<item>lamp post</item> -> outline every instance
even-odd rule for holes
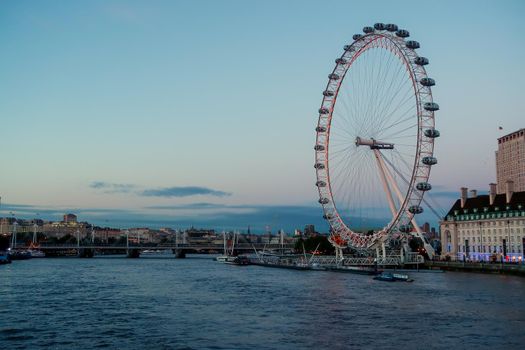
[[[36,245],[37,239],[37,228],[36,219],[33,225],[33,235],[32,244],[35,245]]]
[[[76,230],[77,242],[77,249],[80,249],[80,230],[78,229]]]
[[[37,243],[37,221],[38,213],[36,213],[33,225],[33,231],[32,246],[35,246]]]
[[[15,221],[13,224],[12,241],[12,249],[16,249],[17,239],[17,227],[18,223]]]

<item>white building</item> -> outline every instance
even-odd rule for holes
[[[473,260],[482,260],[487,261],[495,257],[509,261],[522,261],[525,248],[525,191],[514,192],[512,180],[505,183],[505,191],[501,194],[496,193],[496,184],[490,184],[490,190],[488,195],[478,195],[476,190],[471,190],[471,195],[467,196],[468,189],[462,187],[460,197],[453,205],[440,225],[442,248],[442,255]]]

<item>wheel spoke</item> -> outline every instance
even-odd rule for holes
[[[430,166],[423,166],[419,155],[422,142],[426,142],[425,155],[431,154],[433,139],[424,138],[422,128],[433,128],[433,113],[420,110],[425,102],[433,102],[429,88],[418,85],[422,77],[426,77],[426,72],[415,65],[415,51],[407,47],[406,40],[387,30],[376,30],[354,42],[355,51],[345,53],[344,57],[348,64],[344,66],[338,65],[334,71],[340,78],[330,82],[329,87],[337,96],[327,97],[323,104],[330,112],[326,134],[318,137],[325,147],[327,168],[318,170],[318,180],[328,180],[327,186],[318,188],[322,198],[327,198],[323,205],[328,213],[335,214],[328,219],[334,229],[341,229],[347,243],[357,245],[367,244],[371,240],[363,233],[370,228],[377,232],[387,226],[387,235],[397,224],[410,222],[411,216],[407,214],[408,205],[419,205],[423,192],[414,191],[414,175],[418,174],[417,179],[428,178]],[[385,192],[385,188],[392,193],[391,201],[397,211],[393,216],[388,203],[389,198]],[[319,159],[324,160],[325,153],[318,153]],[[382,159],[379,164],[373,150]],[[421,94],[422,88],[429,92]],[[386,172],[382,178],[381,169]],[[426,119],[421,118],[426,113]]]

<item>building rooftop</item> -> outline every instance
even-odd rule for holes
[[[508,134],[498,138],[498,143],[500,143],[503,141],[507,141],[508,138],[514,136],[523,136],[525,132],[525,128],[523,128],[516,131],[512,132]]]
[[[525,191],[520,192],[514,192],[509,203],[506,202],[506,193],[496,194],[493,205],[490,205],[490,195],[479,195],[475,197],[467,198],[464,207],[461,209],[461,199],[457,199],[453,206],[445,216],[454,216],[456,211],[463,215],[465,208],[469,213],[473,213],[474,209],[482,212],[486,207],[490,213],[496,211],[496,206],[501,211],[505,210],[508,205],[512,210],[525,209]],[[521,204],[521,208],[517,207]]]

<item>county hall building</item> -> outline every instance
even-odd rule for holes
[[[442,255],[473,260],[482,260],[487,261],[495,257],[509,261],[520,261],[524,260],[525,242],[525,129],[521,129],[498,139],[498,149],[496,153],[496,168],[498,184],[489,184],[489,195],[478,195],[476,190],[471,190],[470,195],[467,188],[461,188],[460,197],[453,205],[440,223],[440,227],[442,247]]]

